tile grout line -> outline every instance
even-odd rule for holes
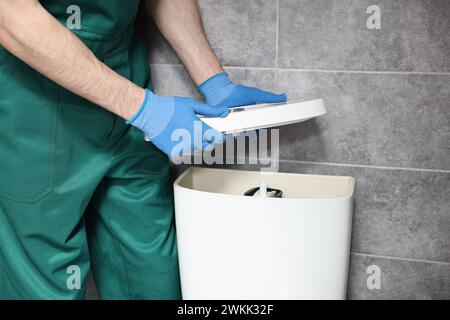
[[[450,72],[443,72],[421,71],[388,71],[366,70],[352,70],[330,69],[319,69],[297,68],[281,68],[281,70],[286,71],[296,71],[311,72],[334,73],[367,74],[392,74],[397,75],[395,74],[402,75],[450,75]]]
[[[341,70],[313,69],[291,68],[267,67],[241,66],[226,66],[225,64],[224,68],[235,69],[249,69],[271,71],[287,71],[310,72],[333,73],[339,73],[362,74],[381,74],[404,75],[435,75],[446,76],[450,75],[450,72],[430,72],[408,71],[379,71],[357,70]],[[183,67],[183,64],[165,64],[159,63],[155,64],[150,62],[150,66],[169,67]]]
[[[450,170],[434,169],[419,168],[401,167],[382,166],[370,165],[353,164],[345,163],[322,162],[311,161],[280,159],[280,162],[294,163],[313,164],[317,165],[317,164],[321,165],[334,166],[353,167],[366,168],[378,169],[391,170],[397,170],[412,171],[425,172],[448,173],[450,173]]]
[[[419,259],[409,258],[390,256],[378,255],[374,254],[370,254],[355,252],[351,252],[352,255],[361,256],[365,256],[369,257],[386,259],[397,260],[414,262],[427,263],[443,265],[450,266],[450,262],[439,261],[429,260]]]
[[[333,166],[351,167],[364,168],[385,170],[400,170],[404,171],[425,172],[443,173],[447,174],[450,173],[450,170],[430,169],[419,168],[399,167],[380,166],[370,165],[353,164],[343,163],[321,162],[310,161],[294,160],[286,160],[280,159],[279,162],[291,163],[296,164],[307,164],[316,165]],[[254,161],[258,162],[258,160],[269,161],[273,159],[269,158],[265,158],[243,157],[236,157],[241,160],[250,161]],[[235,159],[234,158],[229,159]]]

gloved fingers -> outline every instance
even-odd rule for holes
[[[223,106],[214,106],[214,107],[207,104],[201,103],[197,101],[193,100],[192,104],[192,108],[195,113],[201,115],[209,117],[226,117],[229,113],[229,111],[227,107]]]
[[[222,110],[221,112],[222,113],[217,116],[223,118],[228,116],[230,112],[229,108],[227,107],[222,107]],[[216,107],[219,109],[221,108],[221,107]]]
[[[266,91],[259,89],[255,88],[253,89],[255,101],[261,103],[277,103],[286,102],[287,100],[287,95],[283,93],[281,94],[277,94]]]

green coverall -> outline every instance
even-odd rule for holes
[[[180,299],[180,292],[176,240],[174,226],[172,189],[169,180],[169,159],[153,145],[144,141],[144,134],[137,129],[126,125],[123,119],[77,96],[48,80],[0,47],[0,299],[79,299],[85,296],[87,274],[91,267],[101,299]],[[89,47],[100,60],[117,72],[142,87],[150,87],[150,74],[146,47],[134,34],[134,22],[139,4],[139,0],[104,0],[100,1],[78,0],[45,0],[40,3],[65,26],[70,15],[66,8],[76,4],[81,10],[81,29],[72,31]]]

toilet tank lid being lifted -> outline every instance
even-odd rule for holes
[[[308,101],[289,101],[284,103],[266,104],[261,104],[231,108],[230,114],[224,118],[216,118],[200,117],[206,124],[217,130],[226,134],[231,133],[237,133],[245,131],[252,130],[275,127],[302,122],[318,116],[326,114],[326,109],[322,98]]]

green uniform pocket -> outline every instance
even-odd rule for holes
[[[56,85],[39,74],[11,55],[3,52],[0,56],[0,107],[0,197],[20,202],[33,203],[38,201],[51,192],[53,185],[53,175],[57,110]]]

